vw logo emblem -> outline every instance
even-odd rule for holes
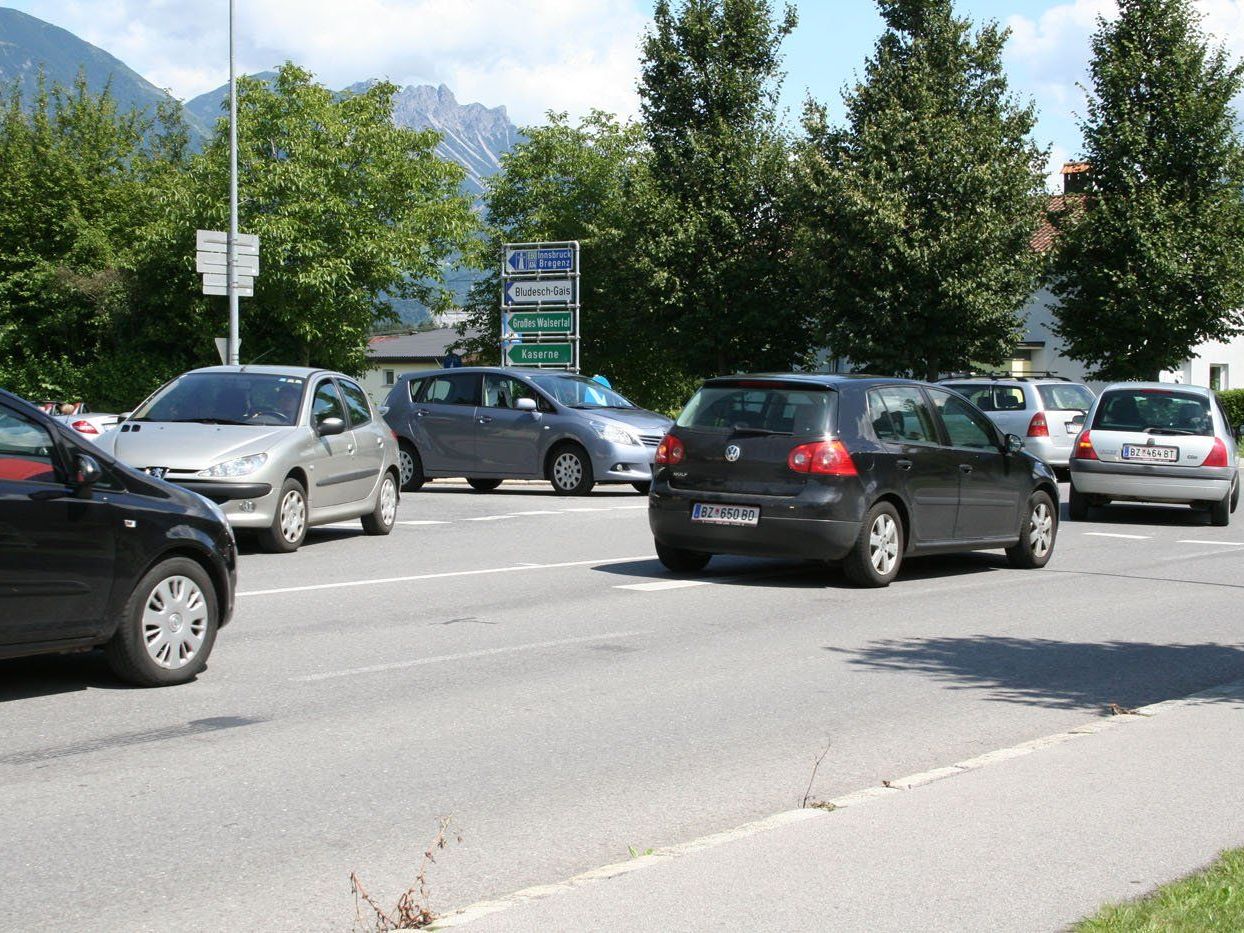
[[[739,446],[735,445],[730,445],[725,450],[725,459],[730,462],[735,462],[741,457],[741,450]]]

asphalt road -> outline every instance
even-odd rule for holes
[[[432,907],[444,910],[623,859],[628,851],[684,841],[799,805],[815,760],[829,742],[811,793],[825,798],[1074,726],[1109,703],[1139,706],[1244,677],[1244,513],[1226,529],[1185,508],[1111,508],[1092,523],[1065,523],[1046,571],[1013,571],[999,552],[911,561],[887,591],[854,591],[835,571],[786,562],[718,558],[702,580],[675,580],[654,559],[642,498],[625,486],[576,500],[553,497],[544,486],[515,484],[486,495],[440,481],[404,498],[393,536],[367,539],[354,525],[316,531],[298,555],[243,554],[236,620],[221,633],[208,671],[192,686],[155,691],[125,689],[94,655],[0,662],[0,930],[349,930],[355,919],[349,873],[389,904],[410,884],[440,816],[451,815],[458,834],[427,875]]]

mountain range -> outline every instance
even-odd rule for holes
[[[55,83],[70,87],[81,72],[91,93],[99,94],[107,87],[122,110],[139,109],[153,116],[158,103],[174,99],[168,91],[155,86],[117,58],[68,31],[12,8],[0,8],[0,87],[18,83],[24,100],[34,99],[41,71],[49,87]],[[416,129],[434,129],[443,136],[435,151],[441,158],[460,164],[467,173],[462,189],[479,204],[486,179],[500,169],[500,158],[523,137],[502,106],[490,108],[478,103],[459,104],[449,87],[421,85],[401,88],[393,99],[393,117],[395,124]],[[228,88],[227,84],[185,102],[182,113],[189,129],[192,147],[200,148],[213,132],[216,121],[224,112]],[[466,270],[454,270],[447,277],[447,283],[461,300],[478,275]],[[417,323],[428,315],[417,303],[397,302],[397,310],[406,323]],[[343,89],[343,93],[363,91],[375,81],[363,81]],[[255,76],[266,80],[276,73],[266,71]]]

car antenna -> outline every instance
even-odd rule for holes
[[[240,371],[244,371],[247,366],[256,364],[272,354],[276,348],[270,348],[262,354],[248,361],[247,363],[240,366]]]

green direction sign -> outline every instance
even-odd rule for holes
[[[569,333],[573,331],[573,313],[569,311],[554,311],[550,312],[540,311],[516,312],[509,315],[509,329],[515,333]]]
[[[570,343],[531,343],[511,345],[508,350],[509,365],[571,365],[573,361],[573,349]]]

